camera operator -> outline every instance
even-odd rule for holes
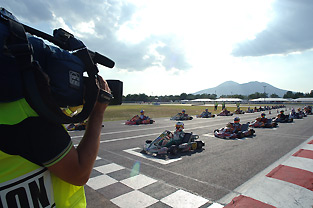
[[[86,207],[86,203],[83,186],[88,180],[94,164],[98,151],[103,118],[104,113],[108,105],[108,102],[97,102],[94,107],[89,117],[88,125],[83,138],[77,148],[73,147],[70,136],[62,125],[53,124],[37,115],[27,103],[25,99],[21,99],[10,103],[0,103],[0,129],[1,133],[0,158],[0,187],[4,187],[1,191],[1,198],[2,207],[15,207],[19,204],[31,207],[35,207],[39,204],[43,207],[47,206],[52,207],[54,202],[56,207]],[[102,89],[110,93],[110,89],[104,80],[100,78]],[[5,186],[10,186],[10,189],[6,189]],[[31,198],[25,193],[30,193]]]
[[[7,51],[5,43],[10,39],[7,25],[0,23],[0,55],[2,67],[0,69],[0,78],[3,89],[2,90],[0,106],[0,207],[86,207],[86,200],[83,186],[88,180],[98,153],[101,132],[104,113],[111,99],[110,95],[111,91],[106,81],[98,75],[95,84],[98,85],[95,96],[96,102],[91,105],[86,131],[78,146],[74,147],[70,136],[61,122],[52,122],[49,118],[39,114],[26,97],[22,95],[25,89],[21,89],[22,81],[19,71],[12,56]],[[17,21],[15,17],[1,7],[1,16]]]

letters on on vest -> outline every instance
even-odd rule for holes
[[[41,168],[22,176],[0,184],[0,208],[13,207],[31,208],[32,207],[36,208],[45,207],[56,207],[54,202],[52,185],[49,171],[45,168]]]

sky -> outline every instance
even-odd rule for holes
[[[214,87],[226,81],[234,81],[241,84],[253,81],[265,82],[281,89],[290,91],[308,93],[313,90],[312,81],[313,51],[313,1],[309,0],[159,0],[94,0],[90,1],[80,0],[0,0],[0,7],[4,7],[15,15],[22,23],[52,35],[54,29],[61,28],[65,29],[84,42],[88,49],[98,52],[112,59],[116,66],[112,69],[98,65],[101,76],[105,79],[117,79],[123,82],[123,95],[144,93],[152,96],[187,94]]]

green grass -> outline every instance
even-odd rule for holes
[[[139,115],[141,110],[145,110],[145,115],[151,118],[171,117],[182,111],[182,109],[185,109],[187,114],[192,115],[198,115],[202,112],[207,108],[214,114],[221,113],[221,105],[219,105],[217,111],[214,111],[214,106],[201,106],[179,105],[172,104],[168,105],[152,105],[142,104],[144,105],[136,104],[132,105],[132,104],[125,104],[117,106],[109,106],[105,112],[104,121],[129,120],[135,115]],[[227,109],[232,112],[237,108],[226,105]],[[248,106],[241,106],[241,110],[246,110]]]

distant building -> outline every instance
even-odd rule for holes
[[[292,100],[295,102],[305,103],[309,104],[313,104],[313,98],[299,98]]]
[[[239,98],[221,98],[214,100],[217,102],[225,102],[230,103],[243,102],[243,100]]]
[[[250,103],[280,103],[293,101],[291,99],[279,98],[259,98],[255,99],[249,100]]]

